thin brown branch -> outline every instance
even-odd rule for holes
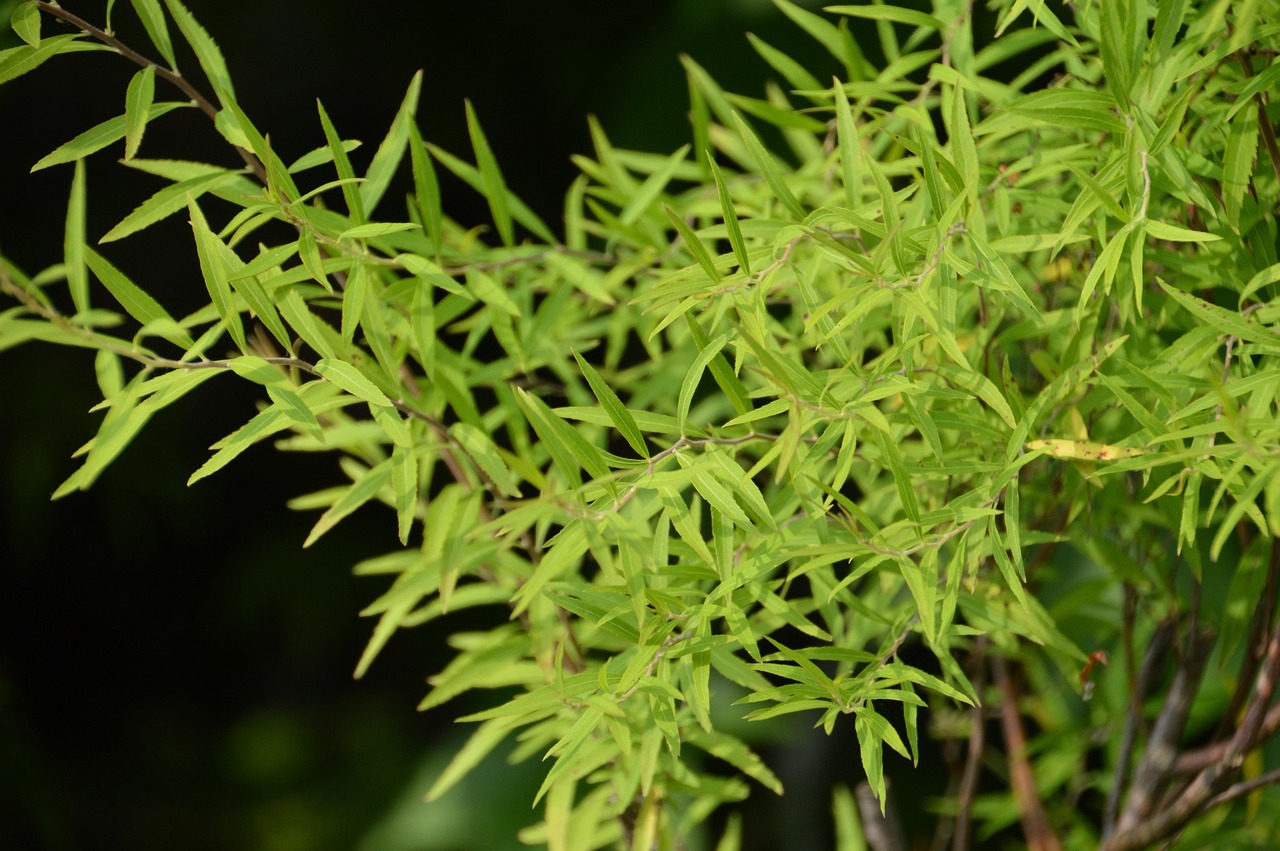
[[[194,104],[212,120],[216,120],[219,108],[181,75],[132,49],[114,36],[54,3],[36,0],[35,6],[42,12],[70,24],[96,40],[110,47],[120,55],[140,66],[154,68],[157,76],[175,86],[191,99]],[[268,182],[266,169],[253,153],[237,146],[236,151],[256,178],[265,186]]]
[[[1103,836],[1107,837],[1114,833],[1119,817],[1119,807],[1129,776],[1134,744],[1143,729],[1143,701],[1157,670],[1162,663],[1169,648],[1173,632],[1174,620],[1167,620],[1158,626],[1147,646],[1141,666],[1135,672],[1133,662],[1134,652],[1130,642],[1126,640],[1129,690],[1129,702],[1120,750],[1113,775],[1112,786],[1108,793],[1103,820]],[[1132,606],[1136,608],[1136,593],[1127,587],[1133,600]],[[1126,624],[1131,614],[1128,599],[1126,605]]]
[[[1269,715],[1280,673],[1280,623],[1269,636],[1264,662],[1257,677],[1254,693],[1245,710],[1243,718],[1220,760],[1205,767],[1170,805],[1143,822],[1113,837],[1101,847],[1106,851],[1125,851],[1142,848],[1176,833],[1205,810],[1215,798],[1226,791],[1231,779],[1242,765],[1247,754],[1261,743],[1266,719]]]
[[[970,710],[970,733],[965,763],[959,791],[956,797],[956,813],[952,846],[953,851],[969,851],[971,835],[972,807],[976,797],[983,754],[985,746],[986,707],[980,702]],[[986,643],[986,636],[981,636],[976,640],[973,652],[977,670],[974,676],[973,685],[980,701],[985,684],[986,668],[984,664]]]
[[[1126,805],[1116,824],[1117,834],[1123,834],[1148,819],[1161,795],[1177,755],[1177,746],[1185,727],[1212,643],[1209,639],[1193,634],[1188,637],[1187,645],[1159,716],[1154,724],[1142,757],[1134,772]]]
[[[1018,705],[1018,693],[1004,658],[996,654],[992,659],[992,669],[1001,697],[1001,721],[1006,753],[1009,764],[1010,782],[1029,851],[1061,851],[1062,846],[1052,829],[1037,790],[1033,771],[1027,756],[1026,740]]]

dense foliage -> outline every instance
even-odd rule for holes
[[[939,803],[938,840],[959,848],[1018,823],[1029,847],[1137,848],[1174,837],[1249,847],[1277,836],[1274,684],[1279,673],[1280,351],[1276,216],[1280,165],[1274,130],[1280,7],[1255,0],[1051,3],[997,0],[991,17],[964,0],[935,0],[932,12],[880,4],[831,6],[826,17],[774,0],[839,63],[841,78],[825,81],[760,38],[751,42],[780,80],[760,98],[728,93],[687,57],[692,143],[666,155],[617,149],[593,122],[594,152],[566,194],[563,222],[550,227],[509,191],[474,108],[466,106],[474,162],[422,141],[414,116],[421,74],[360,175],[343,136],[319,107],[323,146],[289,163],[273,149],[267,127],[244,114],[220,49],[178,0],[132,0],[159,60],[154,62],[58,3],[22,2],[11,23],[27,45],[0,53],[0,83],[68,51],[107,50],[139,63],[121,116],[89,129],[35,164],[71,172],[64,263],[30,276],[0,257],[0,349],[33,340],[94,350],[104,418],[57,497],[90,487],[152,416],[218,375],[261,385],[261,408],[189,477],[195,483],[266,439],[283,451],[336,453],[344,482],[290,504],[321,513],[304,547],[372,500],[392,508],[400,545],[355,570],[388,577],[388,589],[362,612],[376,621],[358,677],[397,630],[485,606],[510,614],[500,627],[456,633],[451,663],[432,677],[424,708],[479,688],[494,693],[468,741],[427,795],[440,797],[501,742],[517,739],[513,760],[546,759],[541,821],[521,837],[556,849],[690,847],[716,809],[782,785],[749,747],[750,721],[801,712],[826,730],[853,725],[867,785],[884,805],[884,749],[915,760],[926,736],[955,741],[951,793]],[[209,304],[178,319],[110,259],[111,244],[177,213],[189,217]],[[85,156],[123,143],[124,165],[171,181],[104,235],[85,233]],[[235,166],[140,157],[148,122],[190,105],[207,113],[240,162]],[[842,786],[832,804],[840,848],[895,847],[891,829]],[[439,169],[468,182],[490,205],[488,225],[455,222],[441,207]],[[215,97],[176,70],[184,41]],[[414,184],[404,208],[388,195],[404,165]],[[718,848],[739,847],[739,824],[731,818]],[[907,664],[903,647],[927,648],[929,664]],[[44,33],[50,16],[76,28]]]

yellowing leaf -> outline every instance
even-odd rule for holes
[[[1061,439],[1031,440],[1023,447],[1030,452],[1042,450],[1053,457],[1084,461],[1109,461],[1145,455],[1147,450],[1131,447],[1125,447],[1079,440]]]

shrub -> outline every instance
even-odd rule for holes
[[[93,350],[106,415],[57,497],[90,487],[153,415],[219,375],[261,385],[260,411],[218,444],[191,484],[268,438],[282,451],[336,452],[345,483],[291,503],[321,513],[304,547],[370,501],[392,509],[399,545],[355,569],[389,576],[389,588],[362,612],[377,620],[358,677],[396,631],[485,606],[510,614],[498,628],[461,630],[421,707],[435,707],[473,689],[492,691],[491,708],[465,717],[475,730],[427,795],[438,798],[503,741],[518,739],[513,759],[546,759],[541,821],[521,837],[554,848],[685,848],[711,813],[781,784],[738,723],[801,713],[827,731],[852,723],[867,787],[885,808],[884,748],[915,761],[921,723],[955,752],[949,793],[939,805],[938,836],[960,848],[1019,822],[1028,847],[1138,848],[1179,836],[1245,845],[1276,838],[1275,757],[1261,749],[1279,728],[1280,624],[1275,609],[1280,533],[1276,216],[1280,169],[1272,101],[1280,34],[1274,5],[1249,2],[1080,3],[1060,16],[1047,4],[997,0],[991,20],[961,0],[936,0],[932,13],[882,4],[831,6],[829,18],[774,0],[841,65],[843,78],[825,82],[759,38],[751,42],[781,80],[760,98],[729,94],[688,58],[692,142],[669,155],[616,149],[599,125],[554,228],[511,193],[473,107],[465,109],[474,162],[422,141],[414,117],[420,74],[362,176],[321,106],[323,146],[288,164],[242,108],[217,43],[177,0],[133,0],[159,63],[54,3],[22,2],[12,24],[27,45],[0,53],[0,83],[61,54],[102,45],[138,64],[122,116],[89,129],[35,164],[72,171],[64,263],[31,276],[0,258],[0,286],[14,305],[0,316],[0,349],[33,340]],[[111,244],[178,213],[188,215],[209,304],[178,319],[107,257]],[[125,164],[172,181],[95,242],[86,235],[84,157],[122,142]],[[148,122],[194,104],[241,159],[238,167],[138,157]],[[894,847],[893,824],[841,786],[831,802],[841,848]],[[457,175],[486,199],[492,222],[475,228],[443,212],[438,170]],[[213,97],[173,70],[178,42],[191,48]],[[387,196],[406,161],[414,186],[401,213]],[[738,848],[741,824],[731,815],[719,848]],[[73,32],[41,35],[45,16],[72,24]]]

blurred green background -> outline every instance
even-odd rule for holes
[[[446,634],[473,625],[460,618],[397,636],[361,682],[350,674],[372,626],[356,613],[381,591],[383,579],[355,579],[350,566],[394,545],[394,517],[374,507],[360,512],[304,553],[300,545],[315,517],[286,511],[287,499],[340,482],[332,457],[288,457],[263,446],[189,490],[183,484],[214,442],[253,415],[253,389],[218,380],[157,418],[90,492],[52,503],[46,498],[78,463],[69,458],[98,425],[92,356],[84,352],[29,345],[0,354],[0,849],[353,849],[412,851],[509,848],[518,829],[538,820],[529,805],[541,766],[510,768],[496,757],[442,801],[426,807],[421,796],[467,733],[450,719],[485,700],[482,694],[432,713],[415,713],[428,676],[447,662]],[[585,2],[379,3],[187,1],[226,54],[243,106],[288,160],[324,142],[314,110],[319,97],[343,135],[367,143],[354,157],[360,168],[382,136],[415,69],[426,69],[419,121],[426,137],[459,154],[470,152],[461,101],[472,98],[512,188],[549,221],[559,221],[563,193],[575,173],[568,156],[591,151],[585,116],[595,113],[618,146],[669,152],[688,140],[686,82],[677,54],[689,53],[731,90],[759,96],[770,73],[743,36],[749,30],[800,59],[821,79],[837,72],[835,62],[765,0],[671,0],[641,4]],[[31,163],[91,125],[121,113],[132,65],[108,54],[76,54],[1,87],[0,250],[30,273],[60,261],[69,165],[28,174]],[[834,763],[842,773],[858,763],[851,737],[813,735],[802,722],[798,730],[760,728],[759,734],[799,736],[769,756],[788,786],[787,810],[762,789],[752,795],[754,847],[825,848],[829,784],[815,768]],[[103,251],[176,314],[205,298],[185,217],[176,217]],[[98,236],[163,184],[114,163],[120,152],[108,149],[88,162],[89,233]],[[142,155],[235,163],[203,116],[184,110],[149,128]],[[468,225],[488,220],[483,201],[459,184],[445,181],[445,210]],[[116,3],[116,31],[135,47],[148,45],[127,3]],[[106,3],[68,1],[63,6],[101,24]],[[1,48],[17,44],[6,27]],[[5,22],[16,2],[0,3]]]

